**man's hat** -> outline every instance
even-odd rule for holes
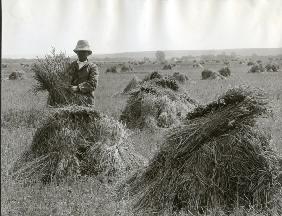
[[[77,44],[74,50],[72,50],[76,53],[78,51],[89,51],[90,55],[92,54],[92,50],[90,48],[89,44],[87,40],[79,40],[77,43]]]

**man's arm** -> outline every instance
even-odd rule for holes
[[[75,63],[77,62],[72,62],[67,68],[68,83],[69,81],[71,85],[72,85],[75,79]]]
[[[73,62],[68,66],[67,71],[68,77],[68,81],[70,85],[70,87],[73,92],[77,92],[78,91],[78,87],[77,85],[73,85],[75,80],[75,66],[76,62],[75,61]]]
[[[98,68],[96,64],[91,64],[89,65],[90,69],[89,76],[88,80],[80,84],[79,85],[78,87],[80,92],[85,93],[90,93],[95,90],[98,84],[98,74],[99,76]]]

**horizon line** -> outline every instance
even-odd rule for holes
[[[200,49],[166,49],[168,50],[162,49],[151,50],[135,51],[124,51],[108,53],[95,53],[91,55],[112,55],[119,54],[136,53],[151,52],[162,51],[166,52],[171,51],[219,51],[230,50],[234,50],[259,49],[282,49],[282,47],[262,47],[264,48],[258,47],[255,47],[251,48],[224,48],[222,49],[218,48]],[[32,55],[35,57],[14,57],[17,55],[11,56],[3,56],[1,53],[1,59],[34,59],[40,56],[41,55]],[[70,57],[75,56],[75,54],[72,55],[62,51],[64,53]],[[49,50],[49,52],[43,55],[42,56],[42,57],[51,52]],[[60,50],[59,52],[61,52]]]

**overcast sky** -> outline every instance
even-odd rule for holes
[[[78,39],[88,39],[95,53],[108,53],[153,50],[183,50],[206,49],[251,48],[282,47],[282,0],[2,0],[2,57],[30,57],[41,56],[49,52],[52,46],[69,54],[73,55],[72,51]]]

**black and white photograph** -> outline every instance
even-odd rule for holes
[[[1,215],[7,216],[282,216],[282,0],[1,0],[1,37]]]

